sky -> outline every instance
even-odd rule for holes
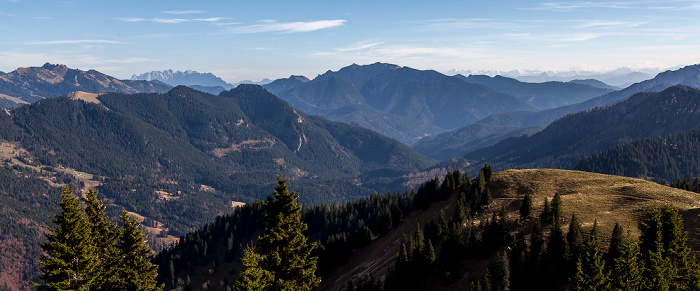
[[[0,71],[9,72],[21,67],[38,66],[48,62],[85,70],[92,69],[120,78],[155,70],[191,70],[213,73],[228,82],[283,78],[292,75],[304,75],[311,78],[328,70],[334,71],[352,64],[389,63],[420,69],[432,69],[443,72],[450,70],[550,70],[555,71],[578,70],[606,71],[621,67],[634,68],[667,68],[700,63],[700,0],[638,1],[501,1],[497,0],[475,1],[376,1],[354,0],[295,1],[131,0],[109,1],[82,0],[62,1],[0,0]]]

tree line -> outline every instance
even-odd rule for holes
[[[110,221],[105,212],[105,206],[97,197],[97,191],[90,189],[83,198],[77,198],[69,187],[64,187],[58,205],[62,211],[52,218],[55,227],[50,227],[46,237],[46,242],[40,245],[44,252],[40,259],[40,268],[39,282],[34,283],[39,290],[161,290],[162,286],[156,285],[157,266],[151,263],[152,255],[150,249],[145,243],[143,234],[139,228],[139,222],[124,211],[120,217],[122,226]]]

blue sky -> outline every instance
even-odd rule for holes
[[[311,78],[330,69],[335,70],[353,63],[367,64],[379,61],[422,69],[449,70],[511,70],[515,69],[568,70],[609,70],[619,67],[644,68],[664,68],[700,63],[700,1],[576,1],[554,2],[522,1],[334,1],[178,1],[130,1],[62,1],[0,0],[0,70],[8,72],[20,67],[39,66],[46,62],[65,64],[72,68],[93,69],[121,78],[153,70],[173,69],[211,72],[230,82],[287,77],[292,74],[301,74]]]

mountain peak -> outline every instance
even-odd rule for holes
[[[143,80],[150,81],[157,80],[172,86],[184,85],[189,86],[195,85],[211,87],[219,86],[225,89],[232,89],[234,86],[228,83],[211,73],[202,73],[192,70],[179,71],[174,71],[171,69],[168,70],[147,72],[140,75],[133,75],[130,80]]]
[[[62,69],[67,69],[67,66],[62,64],[52,64],[48,62],[41,67],[41,68],[49,70],[53,70],[57,68]]]

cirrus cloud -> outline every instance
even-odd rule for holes
[[[206,11],[200,10],[172,10],[168,11],[161,11],[164,12],[162,13],[179,15],[184,14],[195,14],[206,13]]]
[[[199,18],[192,19],[184,18],[154,18],[150,19],[134,17],[123,17],[114,19],[127,22],[150,22],[161,23],[172,24],[190,22],[196,21],[199,22],[216,22],[230,18],[221,17]]]
[[[335,27],[342,26],[348,21],[344,20],[326,20],[303,22],[277,22],[274,20],[266,20],[259,24],[245,26],[229,27],[225,31],[229,33],[235,33],[239,34],[248,33],[274,32],[285,33],[310,32]]]
[[[22,44],[31,45],[44,45],[65,44],[123,44],[123,42],[108,40],[103,40],[99,39],[93,40],[88,39],[85,39],[81,40],[64,40],[42,41],[36,41],[26,42]]]

